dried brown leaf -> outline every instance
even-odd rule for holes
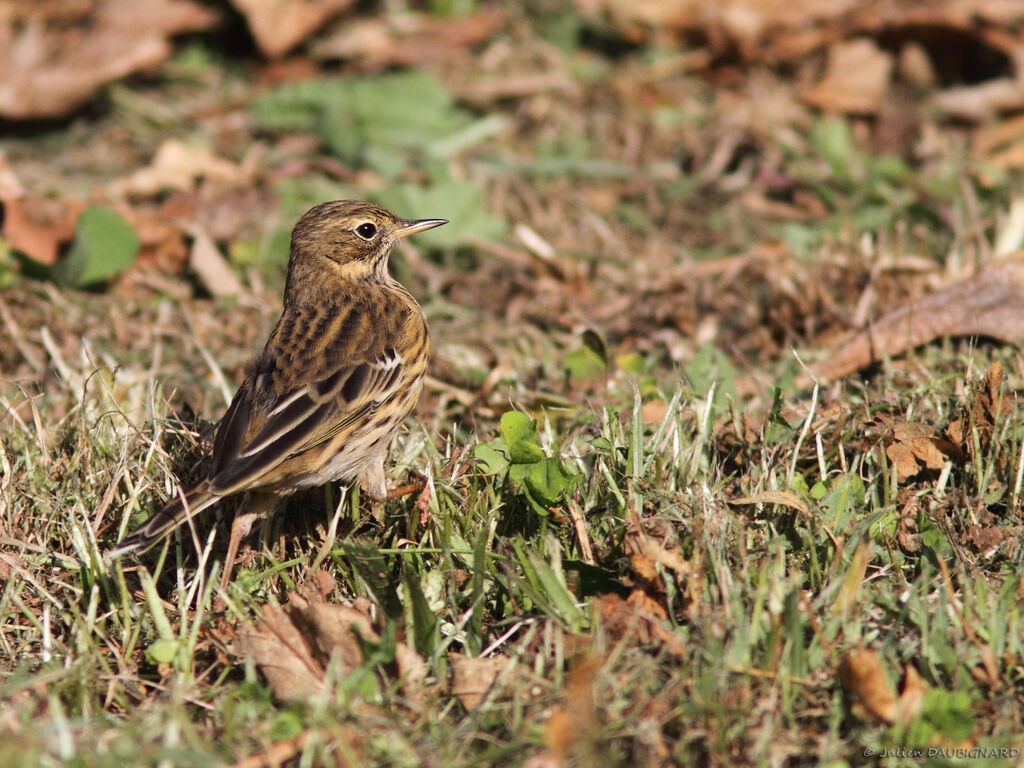
[[[114,183],[113,187],[116,194],[150,196],[167,191],[190,192],[202,179],[237,187],[251,182],[251,174],[240,166],[218,156],[208,148],[190,146],[175,139],[165,141],[157,151],[151,164]]]
[[[927,688],[923,679],[914,667],[908,664],[905,668],[902,689],[897,704],[896,714],[898,721],[904,725],[908,725],[915,719],[922,709]]]
[[[793,492],[785,491],[763,491],[750,496],[730,500],[729,503],[735,505],[746,505],[769,504],[786,506],[802,514],[809,514],[810,510],[806,502]]]
[[[500,678],[504,677],[506,685],[511,683],[519,673],[516,660],[502,654],[485,658],[469,658],[459,655],[454,655],[450,658],[453,672],[451,691],[459,700],[467,711],[475,709],[498,684]]]
[[[286,607],[266,606],[258,622],[245,625],[237,634],[236,653],[251,657],[266,677],[275,695],[282,700],[305,700],[323,690],[326,670],[329,666],[344,677],[364,662],[363,642],[380,640],[370,618],[368,601],[358,600],[351,606],[326,602],[329,583],[315,577],[290,595]],[[416,653],[399,642],[396,647],[396,659],[403,678],[404,693],[414,702],[421,696],[426,668],[414,658]]]
[[[974,389],[969,401],[949,423],[946,428],[945,435],[963,456],[973,457],[976,449],[975,434],[977,438],[977,447],[984,453],[988,450],[997,420],[1011,411],[1010,399],[1001,391],[1006,369],[997,361],[990,366],[981,384]],[[996,460],[1005,461],[1000,455]]]
[[[856,703],[860,704],[868,714],[876,719],[889,723],[895,722],[897,701],[888,678],[882,666],[880,657],[875,650],[861,648],[848,653],[841,661],[838,670],[838,675],[841,682],[848,690]]]
[[[257,45],[266,57],[275,58],[284,54],[315,32],[330,18],[353,5],[355,0],[270,0],[230,0],[236,9],[244,16]]]
[[[287,609],[268,604],[263,610],[259,623],[245,626],[237,635],[237,647],[242,655],[250,656],[267,679],[275,695],[280,699],[287,701],[305,700],[323,691],[325,668],[315,656],[309,641],[293,620]]]
[[[886,449],[886,455],[897,470],[898,480],[902,481],[917,474],[922,469],[941,470],[950,456],[957,456],[959,452],[951,442],[938,434],[936,430],[928,425],[910,422],[898,422],[893,427],[893,441]]]
[[[653,582],[656,581],[658,574],[654,562],[644,554],[638,552],[630,555],[630,560],[631,566],[634,572],[641,580]]]
[[[987,336],[1014,344],[1024,343],[1024,252],[1019,251],[986,266],[975,276],[891,312],[864,329],[854,333],[826,360],[812,367],[815,377],[831,380],[841,378],[870,365],[941,337],[972,336]]]
[[[947,89],[933,94],[931,100],[937,108],[948,115],[959,119],[980,122],[991,119],[1004,111],[1019,110],[1024,104],[1024,79],[1007,77],[984,81],[978,84]]]
[[[833,44],[829,49],[827,66],[823,78],[804,94],[805,101],[825,111],[864,114],[876,114],[881,108],[887,92],[894,61],[891,54],[880,49],[874,41],[868,38],[857,38]]]
[[[0,198],[3,213],[2,232],[6,243],[39,263],[49,265],[56,262],[61,247],[72,240],[78,216],[85,208],[85,203],[59,198],[47,198],[27,196]]]
[[[890,445],[886,448],[886,455],[897,474],[898,481],[901,482],[917,474],[920,468],[914,455],[913,449],[906,444],[897,442]]]
[[[87,17],[63,25],[30,13],[17,24],[10,14],[0,15],[0,114],[8,119],[23,120],[63,116],[88,101],[99,88],[131,73],[158,64],[172,53],[169,37],[185,32],[206,29],[214,23],[216,16],[211,10],[189,0],[107,0],[93,5]]]
[[[908,553],[916,553],[921,549],[922,543],[918,525],[918,516],[920,509],[920,499],[915,495],[911,495],[906,501],[901,511],[900,523],[897,533],[897,540],[901,548]]]
[[[597,602],[596,606],[610,635],[618,639],[628,636],[635,637],[637,643],[644,645],[658,644],[675,655],[682,656],[684,650],[678,638],[660,623],[667,619],[667,612],[661,603],[642,590],[636,588],[626,601],[616,594],[603,594]]]
[[[554,711],[549,719],[545,731],[545,740],[549,750],[557,761],[561,762],[583,742],[593,738],[600,726],[594,699],[594,683],[601,666],[600,660],[592,656],[586,656],[571,669],[565,684],[566,704]]]
[[[469,49],[489,39],[506,21],[506,13],[498,9],[482,8],[472,13],[453,18],[420,13],[407,13],[358,19],[348,21],[313,47],[312,56],[321,59],[347,59],[362,71],[374,71],[393,66],[435,66],[441,61],[451,60],[453,56],[465,55]]]
[[[193,242],[189,260],[190,266],[210,293],[214,296],[238,296],[243,292],[244,288],[232,269],[205,230],[196,225],[192,230]]]

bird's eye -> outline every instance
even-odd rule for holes
[[[369,240],[373,238],[377,232],[377,227],[371,223],[363,223],[356,228],[356,233],[364,239]]]

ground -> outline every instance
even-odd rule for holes
[[[1021,498],[1024,457],[1016,252],[1023,239],[1016,104],[978,117],[964,108],[973,86],[1006,76],[1003,54],[1020,46],[1020,19],[891,17],[887,25],[856,15],[764,20],[760,33],[742,33],[710,10],[661,16],[655,3],[367,3],[336,11],[294,44],[250,29],[226,2],[175,31],[168,58],[24,119],[0,96],[0,199],[5,207],[0,243],[0,754],[8,764],[147,765],[1015,765],[1024,742]],[[106,564],[101,554],[206,468],[215,424],[279,313],[290,227],[311,204],[346,197],[370,198],[407,217],[452,220],[396,248],[391,270],[425,308],[435,348],[423,397],[390,453],[390,484],[426,479],[425,490],[378,505],[344,485],[294,494],[250,538],[227,595],[216,591],[234,500],[143,557]],[[835,63],[852,54],[891,63],[878,94],[854,90]],[[73,44],[95,3],[83,3],[70,18],[46,17]]]

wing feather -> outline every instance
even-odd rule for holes
[[[218,433],[214,452],[221,458],[210,477],[211,490],[222,495],[265,484],[260,481],[265,478],[269,484],[276,468],[284,461],[326,443],[372,415],[382,403],[394,395],[401,380],[401,358],[392,347],[379,353],[374,360],[343,366],[329,375],[278,395],[256,411],[252,409],[253,395],[243,395],[244,386],[233,402]],[[217,445],[231,453],[230,458],[224,458],[217,450]],[[249,434],[240,439],[243,430]]]

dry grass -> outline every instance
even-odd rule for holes
[[[200,218],[234,222],[223,241],[247,287],[237,300],[211,300],[191,275],[136,269],[101,294],[60,290],[0,262],[0,575],[0,759],[9,764],[470,765],[861,765],[885,750],[935,750],[1021,747],[1024,700],[1021,558],[1022,369],[1018,352],[965,340],[940,342],[860,377],[818,389],[793,383],[837,334],[963,273],[989,254],[1015,188],[978,185],[971,159],[955,150],[921,158],[892,175],[850,134],[847,178],[836,175],[823,148],[846,123],[821,119],[799,105],[782,77],[745,74],[718,88],[692,75],[654,68],[641,52],[614,59],[595,49],[563,51],[541,40],[530,18],[517,17],[477,70],[441,71],[478,117],[500,113],[508,125],[498,136],[445,160],[448,171],[485,189],[485,209],[509,224],[509,235],[399,254],[393,267],[427,311],[437,348],[425,397],[393,453],[392,482],[419,471],[432,479],[432,494],[373,506],[338,488],[292,496],[253,544],[219,613],[213,591],[231,509],[219,510],[141,561],[104,566],[100,554],[204,466],[210,433],[245,365],[275,320],[282,273],[274,238],[308,198],[382,192],[378,171],[344,169],[309,133],[267,131],[247,111],[261,88],[231,65],[172,63],[166,83],[136,86],[102,115],[8,142],[8,157],[34,191],[68,194],[128,173],[68,147],[94,141],[112,156],[144,156],[198,114],[197,135],[234,160],[257,140],[266,142],[258,198],[203,183],[190,196]],[[304,644],[327,643],[314,694],[289,699],[240,651],[239,634],[295,595],[364,612],[376,631],[346,668],[320,633],[306,627]],[[537,447],[578,479],[570,492],[540,510],[506,461],[499,417],[522,410],[538,420]],[[921,425],[938,463],[902,477],[891,452],[907,422]],[[471,89],[476,78],[507,78],[552,68],[565,85],[491,98]],[[863,647],[878,652],[874,689],[840,673]],[[1007,371],[995,401],[985,399],[984,375],[996,361]],[[922,678],[898,704],[896,686],[910,667]],[[60,184],[48,181],[55,147],[61,153]],[[227,89],[240,106],[209,112]],[[139,200],[133,206],[152,214],[168,201]],[[461,673],[486,695],[467,699]],[[158,121],[142,107],[165,98]],[[494,658],[494,669],[459,665]],[[402,214],[450,216],[444,209]]]

